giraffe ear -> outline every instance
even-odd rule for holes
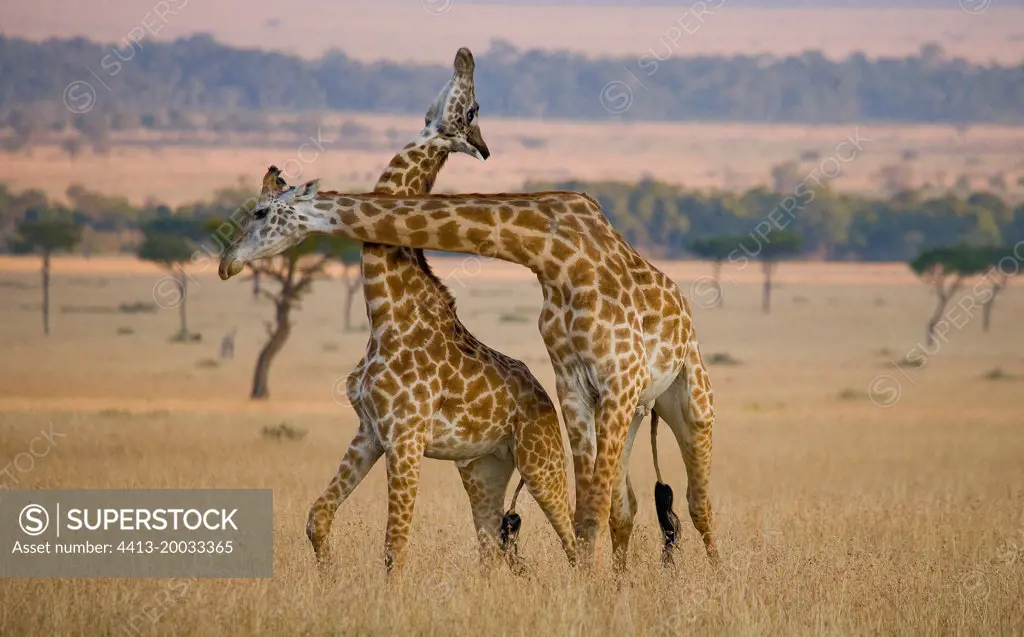
[[[473,73],[475,66],[475,62],[472,54],[469,48],[463,47],[457,51],[454,62],[454,68],[457,73]]]
[[[308,200],[313,198],[319,190],[320,183],[320,179],[315,179],[299,186],[295,189],[294,200]]]

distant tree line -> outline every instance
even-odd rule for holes
[[[594,59],[566,52],[523,51],[497,39],[488,51],[477,51],[477,88],[483,112],[508,116],[586,119],[617,117],[632,120],[834,123],[870,121],[1019,124],[1024,121],[1024,62],[1015,66],[979,65],[946,56],[938,45],[925,45],[917,56],[872,60],[859,53],[834,62],[815,50],[788,57],[761,55],[680,57],[667,50],[642,57]],[[0,36],[0,114],[14,144],[35,132],[73,123],[87,138],[100,137],[105,129],[218,127],[227,130],[259,130],[264,124],[261,113],[277,111],[336,110],[419,114],[451,72],[447,65],[357,61],[337,51],[312,61],[285,54],[224,46],[205,34],[167,42],[103,44],[80,38],[36,42]],[[616,95],[602,94],[612,81],[631,85],[634,98],[622,114],[610,114],[625,106],[621,84],[614,85]],[[630,74],[644,83],[641,90]]]
[[[824,185],[795,199],[785,191],[762,186],[739,193],[692,190],[651,180],[634,183],[570,181],[553,183],[527,182],[523,191],[555,189],[587,192],[596,199],[615,228],[635,247],[654,258],[693,258],[693,240],[714,236],[747,237],[734,246],[748,256],[756,253],[765,233],[789,230],[801,235],[798,257],[826,260],[877,261],[908,261],[925,248],[963,243],[974,245],[1004,245],[1024,240],[1024,204],[1014,205],[991,192],[927,195],[920,191],[908,191],[881,198],[834,192]],[[199,224],[227,218],[255,193],[255,187],[235,186],[221,189],[209,200],[182,205],[174,209],[154,201],[137,207],[122,197],[93,192],[80,186],[71,186],[66,193],[69,204],[55,204],[38,190],[15,193],[0,184],[0,252],[12,251],[17,240],[17,225],[30,216],[44,214],[71,220],[82,229],[80,247],[83,252],[136,253],[143,239],[142,228],[157,219],[168,217],[195,219]]]
[[[760,187],[738,193],[691,190],[649,180],[636,183],[571,181],[526,183],[525,190],[570,190],[587,192],[598,201],[612,225],[633,245],[648,255],[660,258],[684,258],[695,254],[691,245],[696,239],[720,236],[739,237],[729,245],[747,258],[753,259],[768,233],[790,230],[801,236],[800,257],[825,260],[878,261],[908,261],[925,247],[966,243],[976,245],[999,245],[1024,240],[1024,205],[1015,206],[991,192],[973,192],[960,196],[950,193],[929,196],[920,191],[905,191],[890,197],[877,198],[833,191],[824,185],[794,198],[792,191]]]

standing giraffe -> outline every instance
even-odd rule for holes
[[[689,304],[671,279],[640,256],[611,226],[597,202],[585,194],[574,192],[444,195],[404,197],[319,191],[319,179],[274,194],[263,194],[238,238],[222,257],[219,272],[224,279],[240,272],[246,262],[280,253],[313,233],[339,234],[361,241],[495,257],[526,266],[537,275],[545,298],[538,324],[555,371],[557,392],[573,453],[577,500],[574,526],[586,564],[593,565],[599,557],[599,540],[608,523],[617,560],[624,560],[637,505],[628,476],[629,455],[641,421],[652,409],[672,428],[686,465],[688,510],[712,563],[719,562],[708,490],[712,444],[713,394],[694,331]]]
[[[561,432],[553,403],[525,364],[491,349],[475,338],[457,317],[454,298],[429,267],[421,250],[366,242],[361,251],[363,286],[371,335],[363,358],[347,380],[347,394],[360,419],[359,429],[330,484],[309,511],[307,532],[321,568],[329,563],[327,538],[334,514],[381,456],[386,456],[389,490],[389,510],[385,556],[387,568],[401,567],[411,524],[422,456],[455,460],[469,498],[483,561],[490,562],[503,547],[510,562],[515,560],[513,539],[501,534],[506,488],[515,468],[555,529],[571,562],[576,557]],[[453,76],[427,111],[425,129],[394,157],[377,182],[375,193],[409,196],[429,192],[451,152],[462,152],[484,160],[490,155],[475,118],[479,109],[474,94],[474,61],[470,51],[464,47],[456,53]],[[276,197],[287,185],[273,168],[265,177],[264,197]]]

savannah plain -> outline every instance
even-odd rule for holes
[[[437,185],[436,192],[491,192],[520,190],[526,181],[605,180],[632,182],[647,178],[704,190],[741,190],[771,184],[771,168],[794,161],[799,178],[826,183],[835,190],[880,194],[887,186],[882,176],[887,167],[897,167],[906,186],[944,191],[960,183],[976,190],[996,190],[1011,202],[1024,199],[1024,128],[976,125],[963,130],[951,126],[868,124],[814,126],[738,123],[618,123],[499,118],[486,116],[486,95],[480,95],[482,125],[492,155],[485,162],[459,155],[449,161]],[[39,144],[17,153],[2,153],[5,183],[14,190],[37,188],[56,201],[64,200],[68,186],[77,184],[105,194],[123,195],[136,204],[151,199],[173,206],[210,199],[218,189],[243,182],[254,188],[270,163],[280,166],[292,183],[320,177],[330,188],[356,192],[369,192],[396,150],[418,133],[416,116],[332,112],[302,126],[306,135],[230,135],[224,140],[200,133],[193,136],[113,133],[109,152],[99,156],[87,151],[72,159],[55,144]],[[643,100],[642,91],[636,90],[633,99]],[[347,130],[359,131],[357,140]]]
[[[381,563],[386,509],[384,470],[379,464],[339,511],[332,535],[337,560],[332,583],[319,582],[304,528],[308,507],[326,485],[355,429],[356,417],[338,387],[361,355],[367,333],[342,331],[343,282],[318,281],[296,315],[293,335],[271,370],[271,399],[257,404],[247,399],[253,364],[272,310],[267,301],[253,301],[250,285],[196,270],[188,302],[191,328],[204,336],[199,343],[171,343],[178,319],[175,308],[132,314],[118,312],[120,304],[152,303],[162,271],[131,259],[66,257],[54,260],[52,335],[45,339],[40,324],[37,260],[0,260],[0,351],[0,459],[9,462],[45,430],[56,440],[28,471],[11,470],[19,488],[271,488],[275,496],[275,576],[268,580],[0,580],[0,635],[499,634],[1020,634],[1024,628],[1019,606],[1024,583],[1024,335],[1019,328],[1024,295],[1014,282],[998,300],[990,334],[982,333],[978,311],[962,312],[919,367],[893,365],[921,347],[924,324],[935,298],[900,264],[781,264],[770,315],[760,313],[760,272],[752,267],[724,272],[724,308],[706,309],[690,286],[710,271],[704,262],[659,263],[695,302],[695,321],[717,399],[712,496],[724,565],[712,570],[683,509],[684,533],[674,569],[661,567],[649,436],[638,436],[630,471],[640,504],[626,573],[618,581],[608,569],[588,580],[571,572],[543,515],[528,494],[521,497],[521,551],[531,571],[524,577],[479,571],[468,503],[452,463],[425,460],[407,571],[389,581]],[[554,382],[536,326],[541,290],[526,270],[505,263],[450,257],[431,260],[457,296],[462,319],[485,342],[526,362],[553,396]],[[659,444],[662,469],[678,495],[685,491],[682,459],[663,425]],[[219,337],[238,326],[234,359],[218,361]],[[272,439],[261,432],[284,422],[302,435],[297,439]]]

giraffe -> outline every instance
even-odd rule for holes
[[[712,388],[696,337],[689,304],[672,280],[642,257],[612,228],[597,202],[583,193],[551,191],[530,193],[397,196],[320,191],[318,179],[261,197],[235,243],[222,256],[219,272],[223,279],[238,273],[246,262],[281,252],[313,233],[338,234],[362,241],[494,257],[528,267],[537,277],[545,297],[538,325],[556,375],[556,389],[573,455],[577,499],[574,526],[584,563],[592,567],[600,561],[600,538],[608,527],[617,566],[625,560],[637,502],[628,475],[628,463],[636,433],[644,417],[653,410],[672,429],[686,466],[688,511],[712,564],[720,563],[714,532],[709,487],[714,412]]]
[[[557,532],[570,562],[576,559],[562,436],[553,402],[525,364],[493,350],[475,338],[457,317],[454,298],[429,267],[421,250],[366,242],[361,251],[363,286],[371,334],[363,358],[347,380],[346,392],[359,417],[359,428],[334,477],[308,513],[307,533],[322,571],[330,564],[327,536],[338,508],[382,455],[386,458],[389,487],[389,510],[385,563],[389,568],[402,567],[412,516],[422,456],[455,460],[468,495],[483,562],[490,563],[502,552],[513,567],[518,563],[513,536],[505,526],[520,524],[513,499],[509,519],[503,520],[504,496],[513,471],[517,467],[525,484]],[[485,160],[490,154],[475,117],[480,109],[474,94],[474,59],[469,49],[463,48],[456,53],[453,75],[426,113],[424,129],[394,157],[381,176],[373,192],[396,195],[413,195],[429,192],[451,152],[461,152]],[[272,197],[287,186],[274,169],[267,173],[265,194]]]

